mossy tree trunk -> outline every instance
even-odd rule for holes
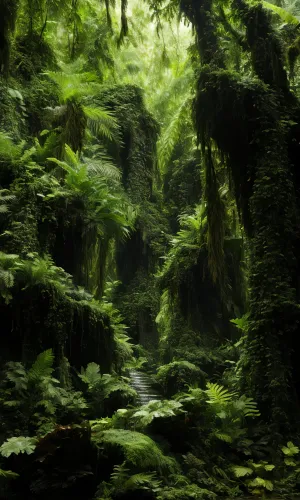
[[[268,15],[261,6],[250,6],[241,0],[235,1],[231,9],[246,28],[246,45],[254,71],[260,80],[243,81],[242,76],[226,70],[220,52],[217,29],[218,22],[212,23],[213,2],[197,2],[193,0],[186,0],[180,4],[184,14],[194,24],[201,63],[205,64],[200,71],[195,105],[195,122],[202,148],[207,154],[213,147],[224,161],[233,180],[237,202],[241,208],[246,230],[250,240],[251,255],[250,262],[250,326],[245,346],[245,355],[241,364],[241,388],[258,400],[264,417],[274,424],[274,431],[284,431],[296,407],[291,355],[295,342],[295,325],[299,316],[293,280],[295,269],[294,247],[295,235],[296,198],[292,175],[292,166],[289,162],[287,140],[291,113],[288,107],[291,101],[282,51]],[[212,258],[219,252],[210,250]],[[212,234],[212,247],[217,242]],[[209,153],[209,163],[214,159]],[[294,99],[294,107],[300,106]]]

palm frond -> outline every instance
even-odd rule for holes
[[[190,114],[191,96],[186,96],[183,101],[176,111],[171,120],[168,126],[162,135],[158,142],[157,146],[159,167],[163,173],[172,155],[175,146],[179,139],[181,133],[184,128],[186,128],[186,120],[189,119]]]
[[[262,3],[265,8],[272,11],[272,12],[276,14],[286,23],[290,24],[299,25],[300,22],[298,18],[294,16],[294,15],[283,8],[279,6],[263,0]]]
[[[87,106],[83,106],[83,110],[88,120],[88,125],[93,134],[116,142],[119,140],[119,126],[117,121],[112,112],[104,108],[98,107]]]

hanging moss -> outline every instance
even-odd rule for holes
[[[118,121],[121,127],[121,146],[113,148],[110,153],[116,160],[122,171],[122,175],[123,183],[132,201],[136,203],[150,199],[152,192],[153,181],[155,173],[155,159],[156,143],[158,131],[158,124],[147,110],[144,104],[142,91],[138,87],[130,85],[115,86],[105,90],[101,96],[101,102],[107,108],[113,110]]]
[[[19,0],[0,0],[0,10],[1,14],[0,23],[0,73],[7,75],[9,68],[11,44],[10,36],[14,30],[18,10]]]
[[[200,2],[197,0],[180,0],[180,10],[184,15],[192,24],[195,28],[198,49],[202,65],[212,62],[218,66],[223,66],[223,55],[219,47],[218,39],[215,28],[216,20],[213,13],[213,0],[201,0]]]
[[[13,298],[9,304],[5,304],[2,298],[0,302],[0,308],[2,320],[2,339],[3,345],[2,362],[10,359],[17,360],[21,359],[25,362],[32,362],[39,353],[52,347],[56,355],[57,364],[60,364],[62,354],[69,359],[71,365],[78,369],[92,361],[99,364],[102,372],[108,373],[110,371],[114,355],[114,335],[107,316],[101,312],[99,308],[85,301],[75,300],[63,293],[54,284],[38,284],[24,288],[25,283],[18,279],[12,294]]]
[[[198,203],[202,196],[202,186],[200,170],[201,159],[199,150],[194,151],[187,156],[179,152],[176,147],[174,154],[174,161],[171,161],[164,177],[163,191],[164,197],[164,204],[167,205],[168,218],[170,223],[172,234],[179,230],[178,216],[182,213],[192,212],[195,204]]]
[[[285,62],[283,48],[280,41],[273,28],[271,22],[271,15],[268,11],[264,9],[261,3],[254,5],[250,5],[242,0],[234,0],[233,7],[238,16],[243,22],[246,28],[246,37],[251,54],[251,59],[254,70],[259,78],[264,82],[279,90],[288,92],[288,82],[286,72],[284,68]]]
[[[290,76],[293,78],[295,75],[295,68],[296,62],[300,54],[300,37],[299,37],[289,46],[288,51],[288,60],[289,64]]]
[[[163,250],[165,243],[166,216],[162,213],[160,200],[155,200],[153,186],[157,175],[156,166],[156,144],[159,128],[157,123],[145,107],[142,90],[131,85],[113,87],[104,91],[100,101],[107,108],[113,110],[121,129],[121,142],[119,147],[114,146],[109,152],[115,159],[122,171],[122,182],[130,198],[134,203],[139,205],[139,212],[132,235],[125,241],[119,244],[116,249],[117,268],[118,276],[124,285],[119,288],[117,303],[121,311],[129,315],[130,332],[135,339],[140,339],[144,344],[156,339],[156,330],[154,320],[155,315],[154,310],[157,305],[157,297],[150,294],[142,294],[139,298],[134,287],[138,282],[141,289],[148,284],[152,283],[152,278],[148,275],[153,271],[158,258]],[[143,296],[145,300],[142,306]]]
[[[207,66],[200,71],[197,87],[197,92],[194,104],[194,115],[199,139],[204,149],[212,137],[228,166],[229,173],[232,177],[237,206],[241,213],[244,225],[247,231],[251,234],[251,220],[249,212],[249,199],[251,195],[255,174],[255,163],[264,148],[263,137],[268,126],[272,127],[274,120],[278,119],[278,111],[276,107],[276,97],[269,88],[259,81],[246,79],[241,79],[237,73],[224,70],[213,70]]]
[[[53,51],[48,42],[41,37],[39,33],[31,32],[16,38],[13,50],[13,75],[20,76],[29,81],[33,76],[38,74],[47,68],[48,69],[56,69],[56,59]]]
[[[46,107],[54,107],[59,105],[59,93],[56,84],[50,80],[47,76],[39,75],[37,76],[32,76],[30,82],[26,82],[22,87],[22,93],[24,100],[24,105],[26,109],[26,122],[28,125],[30,135],[37,136],[40,132],[46,128],[45,111]]]

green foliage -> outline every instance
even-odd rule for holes
[[[18,457],[25,493],[46,499],[85,490],[92,497],[98,479],[100,498],[151,497],[161,500],[233,498],[246,491],[261,496],[271,492],[291,499],[299,485],[298,440],[283,445],[282,433],[291,436],[297,387],[296,329],[299,322],[297,262],[299,177],[297,173],[299,118],[297,59],[299,52],[297,5],[286,2],[276,5],[235,0],[230,4],[207,0],[149,0],[147,8],[136,1],[120,3],[121,25],[116,20],[113,1],[0,0],[0,71],[5,76],[0,83],[0,221],[3,247],[0,256],[0,285],[3,344],[0,360],[15,359],[4,366],[0,392],[2,456],[34,452],[35,436],[39,436],[33,483],[25,480],[22,457]],[[157,377],[168,397],[184,390],[174,400],[153,402],[133,409],[137,396],[123,370],[132,365],[133,346],[128,332],[152,347],[152,353],[141,356],[134,365],[152,368],[162,361]],[[89,447],[89,427],[84,441],[71,425],[87,418],[97,419],[92,425],[92,439],[98,449]],[[59,461],[59,453],[68,461],[65,445],[71,433],[71,455],[83,457],[78,471],[71,456],[70,477]],[[146,434],[136,433],[135,428],[154,433],[178,458],[183,470]],[[78,370],[83,363],[86,367],[73,382],[85,392],[73,390],[66,352]],[[245,266],[249,275],[249,307],[245,310],[245,286],[240,269]],[[255,400],[266,421],[277,424],[271,427],[271,437],[256,417],[260,416]],[[103,290],[106,278],[119,287],[113,294]],[[160,353],[156,348],[155,316],[160,333]],[[285,68],[287,47],[291,73],[289,83]],[[248,237],[243,240],[238,211]],[[0,476],[9,479],[9,472],[0,470]],[[240,341],[232,324],[243,333]],[[195,99],[191,101],[196,74]],[[192,103],[194,124],[189,112]]]
[[[98,494],[102,500],[109,498],[128,493],[129,494],[138,491],[142,492],[145,491],[152,491],[154,494],[160,491],[160,487],[161,481],[157,480],[156,473],[147,473],[143,472],[135,474],[130,473],[130,470],[128,469],[123,464],[120,466],[115,466],[114,471],[111,475],[111,479],[110,484],[105,483],[101,485],[100,490]]]
[[[247,433],[246,420],[252,418],[258,417],[260,414],[254,401],[244,395],[241,396],[217,384],[208,383],[206,390],[195,388],[190,388],[188,392],[177,395],[176,399],[183,404],[183,409],[192,412],[198,420],[203,432],[208,433],[208,438],[207,443],[218,441],[226,443],[234,448],[240,449],[247,454],[252,441],[247,438]],[[209,421],[209,427],[204,423]]]
[[[126,219],[126,212],[127,206],[125,197],[120,199],[110,193],[110,188],[105,178],[94,175],[89,175],[88,168],[85,164],[80,163],[78,155],[73,152],[67,144],[65,145],[66,161],[61,161],[55,158],[47,158],[67,172],[64,181],[65,187],[60,190],[57,190],[47,195],[46,200],[57,197],[66,196],[82,199],[85,206],[85,217],[88,224],[97,226],[100,235],[105,235],[108,237],[114,236],[120,233],[124,235],[128,234],[127,226],[131,225],[132,221]]]
[[[0,64],[1,72],[7,75],[9,67],[11,47],[11,42],[10,35],[14,32],[18,9],[19,4],[19,0],[1,0],[0,4],[1,14],[2,12],[0,25],[1,43]]]
[[[185,389],[189,385],[204,385],[205,374],[195,365],[187,361],[175,361],[173,362],[159,367],[156,377],[157,381],[161,384],[164,394],[169,397]]]
[[[36,440],[33,438],[21,436],[19,437],[14,437],[10,438],[1,445],[0,450],[0,454],[4,457],[9,457],[12,453],[17,455],[20,453],[32,454],[34,452],[36,445]]]
[[[84,383],[88,385],[88,393],[87,397],[90,404],[90,413],[92,418],[103,416],[110,415],[119,408],[135,402],[137,397],[136,391],[129,386],[127,378],[109,374],[100,375],[100,367],[95,363],[89,363],[86,369],[81,368],[81,374],[78,375]]]
[[[19,477],[19,475],[11,471],[0,469],[0,478],[9,479],[15,479]]]
[[[299,448],[296,446],[290,441],[286,444],[288,445],[281,448],[283,453],[287,456],[290,457],[295,455],[299,453]]]
[[[179,414],[181,412],[182,404],[177,401],[168,401],[151,401],[147,404],[142,406],[141,409],[131,414],[131,419],[137,428],[144,428],[148,426],[154,419],[172,417]]]
[[[191,97],[189,96],[184,99],[184,100],[179,106],[164,132],[160,138],[158,142],[158,157],[159,167],[162,172],[165,172],[167,166],[170,161],[176,145],[179,140],[181,135],[189,124],[190,117]]]
[[[114,446],[118,447],[122,450],[126,462],[131,466],[135,466],[143,470],[155,470],[161,473],[163,471],[176,471],[177,467],[175,460],[164,455],[156,443],[149,437],[138,432],[120,429],[110,429],[98,435],[94,435],[93,439],[98,445],[103,443],[109,446]]]
[[[27,433],[29,429],[33,429],[37,432],[42,435],[53,428],[56,422],[69,416],[75,419],[87,408],[87,404],[81,393],[68,389],[59,386],[59,381],[51,375],[53,372],[54,356],[51,349],[41,353],[33,363],[30,368],[26,368],[21,362],[8,362],[6,366],[5,379],[2,383],[0,400],[2,410],[8,418],[11,411],[18,411],[6,425],[14,433],[14,426],[22,427]],[[16,440],[16,446],[18,445],[17,438],[12,438]],[[22,414],[22,419],[18,422]]]
[[[186,485],[183,487],[166,487],[159,493],[158,500],[190,500],[194,499],[199,500],[213,500],[218,497],[212,492],[206,489],[201,488],[196,485]]]
[[[283,8],[277,5],[270,3],[266,1],[263,1],[263,6],[267,9],[269,9],[279,16],[281,20],[287,23],[293,24],[298,26],[299,24],[299,19]]]

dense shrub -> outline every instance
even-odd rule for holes
[[[186,389],[188,385],[196,385],[202,387],[205,385],[205,375],[200,368],[189,362],[185,361],[176,361],[159,367],[156,378],[161,386],[165,396],[170,397],[180,391]]]

